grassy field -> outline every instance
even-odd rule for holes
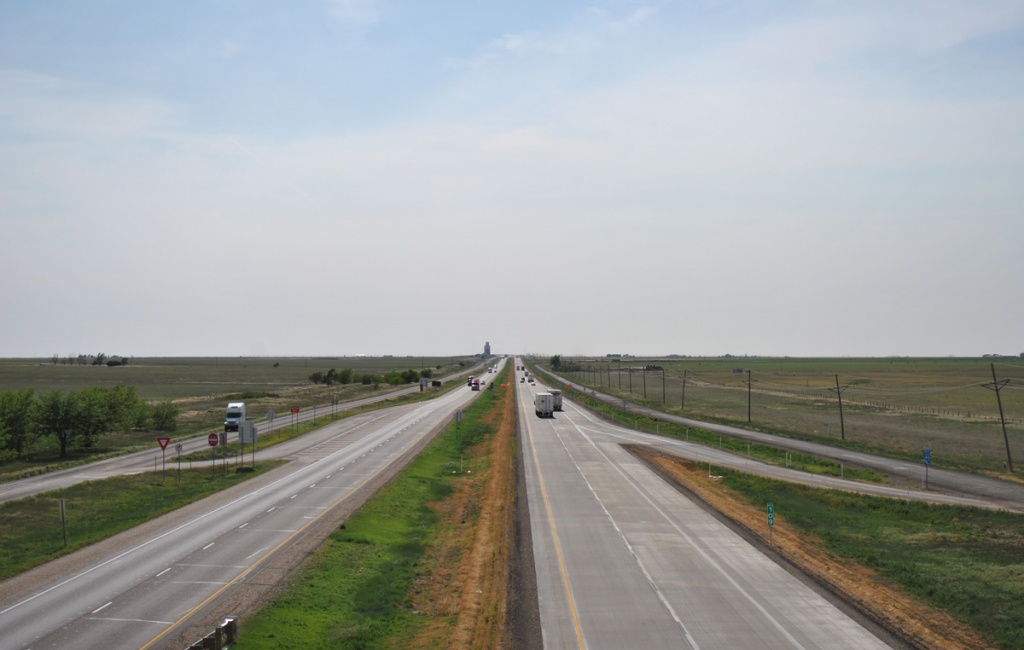
[[[1006,421],[1010,455],[1016,473],[1024,473],[1024,359],[1004,358],[962,358],[913,359],[909,358],[847,359],[751,358],[693,359],[669,358],[632,359],[584,358],[563,359],[579,369],[561,373],[576,382],[672,413],[917,460],[922,459],[922,449],[931,449],[933,465],[1006,475],[1008,471],[1007,445],[1003,435],[995,392],[984,385],[992,383],[992,365],[1000,382],[1008,380],[999,393]],[[837,376],[843,405],[841,418],[836,390]]]
[[[480,450],[496,431],[495,417],[509,393],[493,387],[501,383],[499,378],[466,411],[460,426],[450,425],[418,458],[339,529],[318,551],[289,590],[275,603],[244,622],[237,648],[244,650],[268,648],[388,648],[449,647],[445,640],[451,636],[459,618],[462,592],[469,587],[452,579],[472,547],[471,531],[477,524],[483,504],[472,498],[453,508],[447,504],[458,494],[479,494],[488,474],[490,461]],[[501,603],[481,606],[486,626],[496,626],[499,618],[489,613]]]

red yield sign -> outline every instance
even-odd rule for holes
[[[156,439],[162,450],[166,450],[167,446],[172,438],[169,437],[158,437]]]
[[[218,446],[219,440],[219,435],[216,433],[211,433],[208,437],[208,444],[212,447]]]

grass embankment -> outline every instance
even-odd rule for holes
[[[81,483],[65,489],[0,504],[0,581],[126,530],[276,467],[280,462],[259,462],[251,473],[240,474],[211,468],[182,470],[180,482],[177,471],[153,472]],[[64,499],[67,542],[65,546],[60,507],[60,499]]]
[[[450,425],[418,458],[330,537],[276,602],[244,622],[239,650],[295,648],[499,648],[504,646],[506,588],[512,506],[514,446],[513,437],[515,406],[513,390],[499,388],[509,373],[506,369],[466,412],[460,426]]]
[[[786,483],[727,469],[717,469],[722,479],[709,479],[706,469],[686,460],[664,455],[649,448],[633,449],[682,485],[766,543],[769,537],[765,503],[774,502],[776,518],[772,533],[772,546],[791,562],[843,594],[869,615],[923,647],[940,649],[988,647],[1024,648],[1024,517],[1010,513],[865,496]]]

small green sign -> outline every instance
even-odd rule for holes
[[[769,527],[774,525],[774,502],[767,502],[767,518]]]

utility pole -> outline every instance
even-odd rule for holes
[[[837,394],[841,426],[841,439],[845,441],[845,432],[843,412],[841,396],[842,391],[847,387],[840,387],[838,378],[838,374],[835,375],[836,386],[834,389],[830,388],[828,390]]]
[[[662,374],[663,396],[663,404],[667,403],[666,402],[666,392],[665,373],[664,366],[662,369]]]
[[[646,365],[643,370],[643,396],[645,401],[647,399],[646,380],[646,374],[647,370]]]
[[[1004,386],[1010,382],[1009,378],[997,381],[994,367],[994,363],[990,364],[993,380],[991,383],[982,384],[983,387],[993,390],[996,394],[998,404],[1007,456],[1008,468],[1011,474],[1013,470],[1010,448],[1005,423],[1004,411],[1001,402],[1000,391]]]
[[[747,370],[748,378],[748,424],[752,422],[751,410],[752,404],[752,387],[751,370],[749,369]]]
[[[682,384],[681,408],[681,410],[685,410],[685,389],[686,385],[687,369],[684,369]]]

